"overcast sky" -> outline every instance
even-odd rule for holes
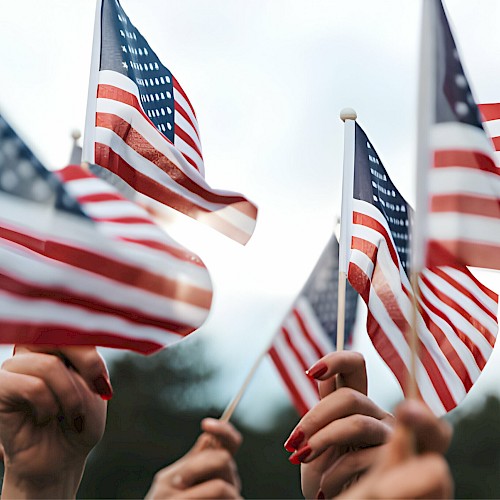
[[[416,101],[420,0],[316,0],[312,2],[288,0],[254,0],[242,3],[232,0],[121,0],[123,8],[163,62],[182,84],[196,111],[201,132],[207,179],[212,187],[240,191],[259,205],[257,230],[245,248],[196,223],[184,222],[174,229],[174,237],[200,255],[210,269],[215,289],[214,306],[206,324],[197,335],[210,334],[228,369],[227,397],[235,391],[245,372],[276,329],[303,284],[331,234],[340,211],[343,126],[338,114],[343,107],[352,107],[398,188],[411,203],[415,199],[414,184]],[[69,160],[71,130],[84,128],[95,6],[91,0],[20,0],[2,3],[0,38],[0,110],[48,167],[60,168]],[[499,29],[500,1],[446,0],[446,4],[468,77],[478,102],[494,102],[500,99]],[[390,375],[380,370],[360,321],[359,346],[367,354],[372,394],[379,402],[391,401],[399,395]],[[261,370],[243,408],[261,393],[278,395],[283,390],[269,365]],[[490,390],[499,372],[489,365],[474,392]],[[493,273],[480,274],[486,283],[500,293],[499,281]]]

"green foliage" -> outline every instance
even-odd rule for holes
[[[114,390],[114,396],[109,405],[106,432],[102,441],[91,454],[79,492],[78,498],[142,498],[149,488],[155,472],[178,459],[190,448],[200,433],[200,420],[207,416],[219,417],[223,409],[211,406],[212,397],[217,388],[213,380],[216,374],[215,368],[204,361],[202,344],[185,341],[172,349],[148,358],[130,355],[120,358],[111,365],[111,374]],[[293,408],[282,411],[273,430],[264,434],[235,424],[243,434],[244,442],[236,457],[243,485],[243,495],[247,498],[301,498],[299,468],[290,464],[282,444],[298,419]]]

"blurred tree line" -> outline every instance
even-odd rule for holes
[[[145,495],[156,471],[178,459],[188,450],[200,433],[199,422],[206,416],[219,417],[224,409],[211,406],[213,391],[218,390],[215,381],[216,367],[205,359],[203,344],[198,337],[197,342],[185,341],[171,349],[147,358],[128,354],[111,365],[111,375],[115,393],[110,403],[105,437],[90,457],[78,498],[139,498]],[[468,413],[455,410],[448,418],[454,426],[454,437],[447,456],[455,481],[455,498],[500,498],[500,401],[490,395],[483,405]],[[236,418],[232,420],[244,436],[244,442],[236,457],[243,485],[243,497],[248,498],[301,498],[299,468],[289,463],[282,444],[299,418],[291,406],[279,415],[272,430],[260,433],[243,425]]]
[[[211,362],[207,362],[203,342],[189,339],[150,358],[129,354],[117,359],[109,365],[115,394],[109,405],[106,433],[102,441],[91,454],[77,498],[143,498],[149,488],[155,472],[178,459],[190,448],[200,433],[199,425],[202,418],[208,416],[219,417],[224,409],[210,405],[217,387],[217,369]],[[454,426],[454,437],[447,456],[454,477],[456,498],[500,498],[500,399],[490,396],[472,411],[459,408],[446,417]],[[301,498],[299,468],[289,463],[282,444],[299,418],[291,406],[283,409],[276,419],[271,431],[259,432],[232,418],[244,437],[244,442],[236,457],[243,486],[243,497],[248,498]]]
[[[224,409],[212,406],[213,394],[217,389],[216,379],[217,371],[213,365],[205,359],[203,342],[187,339],[174,347],[149,357],[125,355],[110,364],[110,373],[114,391],[114,395],[108,406],[108,416],[105,436],[90,456],[77,498],[141,498],[146,494],[156,472],[184,455],[199,436],[201,419],[208,416],[219,418]],[[301,498],[299,467],[289,463],[283,443],[298,420],[295,410],[290,407],[284,409],[272,431],[262,433],[245,426],[235,418],[231,420],[243,434],[244,442],[236,457],[243,486],[243,496],[247,498]]]

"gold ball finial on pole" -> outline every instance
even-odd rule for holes
[[[345,108],[341,110],[340,115],[341,120],[345,122],[347,120],[354,120],[354,122],[357,118],[357,114],[355,110],[351,108]]]

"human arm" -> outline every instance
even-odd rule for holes
[[[176,462],[158,472],[155,476],[151,487],[145,499],[190,498],[241,498],[240,493],[241,484],[233,457],[240,445],[242,440],[240,433],[229,422],[223,422],[213,419],[204,419],[201,425],[203,432],[189,452]]]
[[[342,493],[338,499],[387,499],[391,498],[406,499],[418,499],[422,498],[443,499],[451,498],[453,494],[453,481],[446,461],[442,455],[448,447],[451,439],[451,427],[444,421],[437,419],[423,403],[415,401],[406,401],[397,408],[397,423],[391,439],[381,452],[376,465],[356,484]],[[325,490],[325,496],[329,499],[331,491]]]
[[[301,479],[303,495],[307,498],[315,498],[321,490],[323,481],[328,480],[329,490],[338,493],[372,465],[382,444],[390,437],[393,420],[393,416],[379,407],[367,397],[367,379],[364,357],[359,353],[344,351],[330,354],[321,359],[308,370],[309,375],[318,381],[321,400],[299,422],[285,444],[287,450],[293,452],[290,458],[291,463],[301,463]]]
[[[2,498],[74,498],[82,476],[87,456],[100,439],[104,431],[106,414],[106,403],[102,398],[110,398],[112,391],[104,361],[93,347],[16,346],[14,355],[3,363],[0,373],[0,440],[3,446],[5,471],[2,492]]]

